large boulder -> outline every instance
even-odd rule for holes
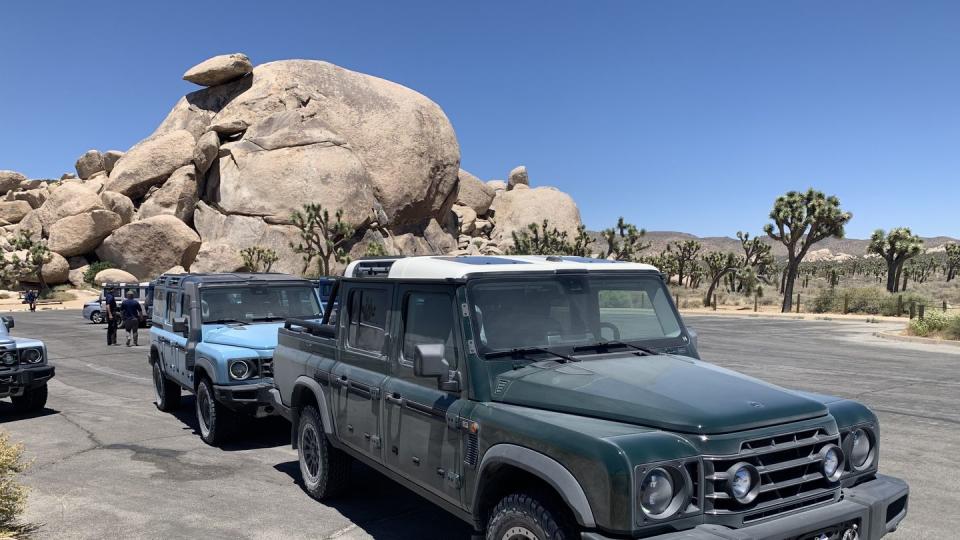
[[[49,231],[48,246],[50,250],[66,257],[85,254],[93,251],[111,233],[122,225],[121,217],[112,211],[98,209],[87,213],[67,217],[60,220],[50,226]]]
[[[89,265],[83,266],[74,269],[70,269],[68,273],[68,280],[71,285],[76,288],[83,288],[85,285],[85,277],[86,273],[89,269]]]
[[[507,189],[510,190],[514,189],[517,185],[524,185],[529,186],[529,179],[526,167],[522,165],[511,170],[508,177],[507,185]]]
[[[39,210],[34,210],[27,213],[19,223],[15,227],[14,234],[18,234],[23,233],[28,234],[31,238],[38,239],[42,237],[43,229],[43,225],[39,216]]]
[[[150,187],[163,183],[176,169],[192,162],[196,142],[194,136],[187,130],[174,130],[169,132],[149,138],[139,143],[129,150],[115,165],[106,184],[106,189],[124,194],[134,199],[144,196]]]
[[[65,183],[52,191],[44,204],[35,211],[42,225],[44,231],[61,219],[71,216],[86,213],[99,209],[105,209],[100,197],[95,191],[82,184],[76,183]]]
[[[297,242],[299,238],[298,229],[289,225],[269,224],[261,218],[241,215],[225,215],[204,202],[199,202],[194,215],[194,225],[204,244],[229,244],[238,257],[241,249],[256,246],[267,247],[274,250],[278,257],[271,270],[288,273],[299,273],[303,271],[303,260],[301,255],[294,252],[290,246],[291,242]]]
[[[236,53],[212,57],[189,69],[183,76],[184,80],[203,86],[213,86],[225,83],[248,74],[253,70],[252,61],[244,54]]]
[[[191,272],[233,272],[242,270],[244,267],[244,262],[237,248],[230,244],[223,241],[215,241],[213,242],[204,242],[190,268]]]
[[[158,215],[122,226],[105,239],[96,252],[100,259],[110,261],[141,279],[152,279],[167,269],[178,265],[189,268],[202,244],[196,232],[179,219],[171,215]]]
[[[209,169],[218,155],[220,142],[217,133],[213,131],[208,131],[198,138],[194,154],[193,161],[198,174],[202,177]]]
[[[31,207],[33,209],[39,208],[46,200],[49,195],[49,190],[45,187],[42,188],[13,192],[14,199],[27,202]]]
[[[54,252],[50,254],[50,259],[41,266],[41,273],[45,282],[49,285],[54,285],[68,282],[70,269],[67,260],[62,256]]]
[[[124,154],[124,152],[116,150],[109,150],[102,154],[104,169],[108,174],[111,173],[115,165]]]
[[[540,224],[546,219],[551,227],[567,233],[571,240],[576,234],[581,222],[579,211],[574,201],[569,195],[551,187],[540,187],[531,189],[516,189],[498,192],[491,206],[494,216],[496,225],[491,236],[501,247],[512,243],[512,233],[526,231],[529,224],[533,223]]]
[[[478,178],[465,170],[460,169],[458,174],[459,180],[459,189],[457,197],[457,204],[472,208],[477,215],[485,215],[491,204],[495,195],[496,191]]]
[[[138,282],[137,277],[126,271],[116,268],[109,268],[98,272],[94,277],[94,283],[97,285],[101,285],[105,283],[131,283]]]
[[[12,224],[19,223],[27,214],[33,210],[31,206],[27,201],[17,200],[10,201],[0,201],[0,219]]]
[[[130,198],[117,192],[105,191],[100,194],[101,202],[105,208],[117,214],[121,219],[122,224],[131,223],[136,215],[136,210],[134,205]]]
[[[8,191],[20,187],[21,183],[27,181],[27,177],[24,175],[18,172],[10,170],[0,170],[0,194],[4,194]]]
[[[194,211],[198,198],[198,189],[195,166],[191,164],[177,169],[164,184],[144,201],[139,210],[138,217],[143,219],[158,215],[165,214],[173,215],[188,224],[192,224]]]
[[[75,168],[79,177],[85,180],[97,173],[105,170],[103,156],[98,150],[92,149],[79,156],[75,164]]]
[[[301,208],[305,201],[318,201],[329,210],[343,210],[344,220],[354,225],[361,225],[367,222],[376,203],[370,178],[364,165],[341,137],[333,132],[318,118],[302,110],[276,113],[249,129],[241,141],[221,145],[218,174],[211,177],[208,193],[226,213],[268,217],[277,222],[289,221],[293,211]]]

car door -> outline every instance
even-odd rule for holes
[[[437,378],[416,377],[413,366],[413,356],[418,344],[445,344],[445,357],[452,370],[458,370],[462,359],[453,288],[442,286],[401,286],[397,296],[399,321],[396,352],[393,356],[393,376],[388,380],[384,389],[384,459],[386,464],[437,495],[456,503],[460,501],[460,476],[461,472],[460,437],[455,424],[453,428],[448,427],[447,415],[459,398],[459,393],[439,389]]]
[[[165,313],[162,327],[158,330],[158,337],[161,347],[161,352],[167,372],[182,384],[189,385],[189,381],[184,364],[185,357],[186,337],[173,332],[174,320],[181,312],[182,293],[177,291],[167,291],[164,304]]]
[[[393,285],[382,283],[356,283],[347,286],[344,297],[347,308],[340,318],[340,362],[333,367],[331,386],[336,389],[333,393],[335,424],[339,438],[346,444],[376,460],[381,461],[382,442],[380,431],[380,414],[382,387],[388,368],[388,352],[391,341],[388,331],[391,315]]]

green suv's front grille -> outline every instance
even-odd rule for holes
[[[822,473],[820,451],[829,444],[839,444],[839,436],[829,435],[824,429],[815,428],[759,439],[744,441],[738,454],[730,456],[709,456],[704,458],[704,511],[707,516],[716,516],[712,521],[734,526],[740,526],[785,513],[832,501],[839,495],[839,485],[828,481]],[[741,461],[755,466],[760,475],[760,490],[755,499],[747,504],[741,504],[728,494],[726,489],[728,469]]]

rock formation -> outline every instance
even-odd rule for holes
[[[501,253],[510,247],[511,233],[547,216],[558,229],[575,232],[580,215],[570,197],[552,188],[532,187],[525,166],[510,171],[506,180],[483,181],[459,168],[460,152],[455,132],[440,107],[421,94],[397,84],[320,61],[294,60],[272,62],[254,67],[244,54],[213,57],[189,69],[182,78],[205,87],[182,97],[152,134],[125,152],[89,150],[76,160],[76,175],[66,174],[58,181],[29,180],[16,171],[0,171],[0,224],[9,236],[23,232],[44,240],[58,258],[49,264],[50,284],[80,279],[80,270],[96,260],[107,260],[119,268],[101,272],[128,273],[122,279],[151,279],[166,271],[229,271],[241,269],[240,249],[260,245],[277,251],[274,271],[303,273],[303,258],[289,247],[299,237],[290,215],[308,202],[318,202],[333,215],[338,209],[355,232],[346,245],[353,258],[373,250],[390,254]],[[0,248],[11,250],[8,237]]]

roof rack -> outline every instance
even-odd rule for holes
[[[352,265],[352,271],[349,277],[380,277],[388,275],[393,264],[402,257],[397,257],[366,257],[356,260]]]

